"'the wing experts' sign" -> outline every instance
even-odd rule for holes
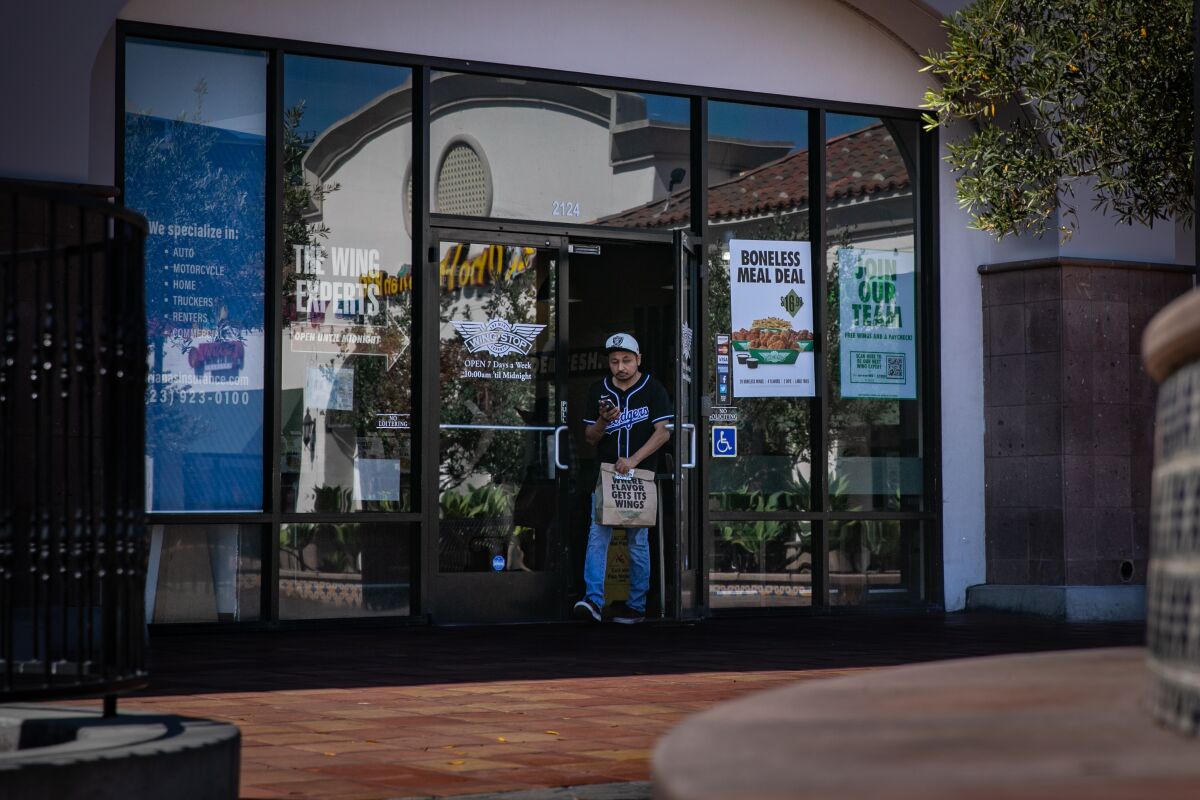
[[[485,321],[451,320],[452,324],[463,340],[468,351],[473,354],[487,353],[492,359],[465,359],[464,378],[476,378],[528,381],[532,379],[533,367],[529,360],[504,358],[510,356],[529,356],[538,336],[548,326],[536,323],[511,323],[505,319],[497,317]]]

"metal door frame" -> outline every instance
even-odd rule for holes
[[[675,516],[673,528],[673,588],[670,603],[674,618],[682,620],[703,616],[707,604],[704,590],[703,513],[700,500],[704,495],[700,438],[705,433],[701,413],[705,374],[701,344],[700,295],[702,288],[700,265],[704,256],[703,240],[688,230],[677,230],[673,238],[672,257],[673,282],[675,286],[674,331],[678,361],[674,371],[676,411],[675,435],[673,441]],[[689,587],[692,594],[691,602],[685,606],[685,587]],[[690,381],[685,381],[684,365],[691,368]],[[691,554],[690,563],[684,564],[684,552]],[[690,327],[690,335],[684,336],[684,322]]]
[[[464,226],[458,219],[432,222],[426,239],[425,272],[421,340],[427,343],[420,373],[428,409],[441,408],[439,372],[440,281],[437,275],[443,241],[558,249],[556,293],[555,386],[559,407],[555,420],[560,427],[569,421],[564,417],[569,361],[569,317],[570,245],[581,243],[643,244],[649,246],[670,246],[671,272],[676,288],[672,311],[677,354],[683,352],[681,323],[685,317],[693,321],[692,376],[686,434],[673,436],[674,471],[669,490],[675,505],[673,525],[662,537],[665,548],[658,558],[671,560],[662,592],[667,597],[661,614],[669,620],[703,616],[703,547],[699,449],[702,365],[698,317],[702,244],[690,231],[648,233],[643,231],[585,232],[532,222],[519,228],[482,222]],[[440,458],[440,425],[430,418],[422,428],[422,511],[424,519],[421,538],[421,607],[435,623],[439,621],[435,584],[451,579],[471,589],[495,588],[491,573],[441,573],[438,569],[439,511],[437,478]],[[555,544],[554,558],[541,575],[557,588],[558,601],[548,611],[550,621],[566,619],[573,599],[567,592],[572,582],[564,538]],[[695,597],[690,608],[682,608],[684,573],[681,554],[685,536],[692,540],[691,578]],[[569,499],[566,484],[567,471],[559,470],[558,513],[564,524],[569,518]],[[677,405],[683,394],[683,357],[679,358],[672,374],[672,386]],[[686,497],[681,474],[684,468],[693,469]],[[692,287],[686,297],[682,291],[683,269]],[[683,502],[688,504],[687,515],[679,514]],[[526,576],[505,576],[519,581]],[[690,522],[685,530],[682,521],[685,517]]]
[[[675,353],[680,354],[672,371],[662,373],[662,380],[674,399],[677,422],[680,411],[677,404],[683,395],[681,326],[685,302],[691,306],[686,316],[693,321],[692,368],[693,366],[689,427],[680,435],[680,428],[674,422],[668,425],[673,434],[664,451],[671,454],[673,472],[668,483],[659,472],[659,522],[666,522],[664,505],[668,500],[674,504],[669,526],[660,525],[650,532],[651,549],[657,551],[657,568],[653,576],[658,580],[658,618],[673,621],[703,616],[704,596],[699,587],[703,577],[702,571],[696,571],[696,600],[691,608],[683,609],[681,603],[683,573],[680,556],[683,537],[690,536],[693,542],[693,571],[703,562],[703,544],[700,499],[701,462],[699,450],[701,394],[703,374],[700,370],[698,326],[700,281],[699,260],[702,250],[699,238],[690,231],[679,229],[656,232],[618,230],[611,232],[567,231],[568,246],[584,243],[661,247],[670,261],[667,272],[675,288],[670,311]],[[690,470],[691,486],[687,518],[691,527],[685,531],[681,524],[682,470]],[[692,290],[688,299],[681,295],[681,267],[687,269]],[[686,268],[680,258],[683,252],[688,254]]]

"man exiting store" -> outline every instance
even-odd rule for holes
[[[640,372],[641,356],[638,342],[630,334],[618,333],[608,337],[605,346],[611,375],[592,385],[589,390],[584,421],[586,442],[597,447],[599,461],[615,465],[617,474],[625,474],[635,467],[659,472],[659,449],[669,440],[668,423],[674,416],[665,387],[652,376]],[[586,595],[572,609],[576,618],[599,622],[602,618],[608,550],[613,528],[596,522],[594,496],[584,569]],[[623,625],[644,622],[650,574],[650,555],[647,528],[626,531],[630,561],[630,592],[628,602],[614,604],[612,620]]]

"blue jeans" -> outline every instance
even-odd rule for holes
[[[588,538],[584,570],[586,589],[586,598],[600,608],[604,608],[604,589],[608,550],[612,534],[612,527],[597,523],[595,517],[595,497],[593,493],[592,501],[591,523]],[[645,612],[650,573],[650,554],[647,528],[627,530],[627,539],[630,562],[630,594],[626,605],[639,612]]]

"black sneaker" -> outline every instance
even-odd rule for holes
[[[641,623],[645,621],[645,611],[633,608],[622,602],[613,603],[612,610],[612,619],[614,623],[629,625]]]
[[[572,616],[577,619],[595,622],[600,622],[602,618],[601,613],[601,609],[588,599],[584,598],[577,602],[573,607],[572,612]]]

